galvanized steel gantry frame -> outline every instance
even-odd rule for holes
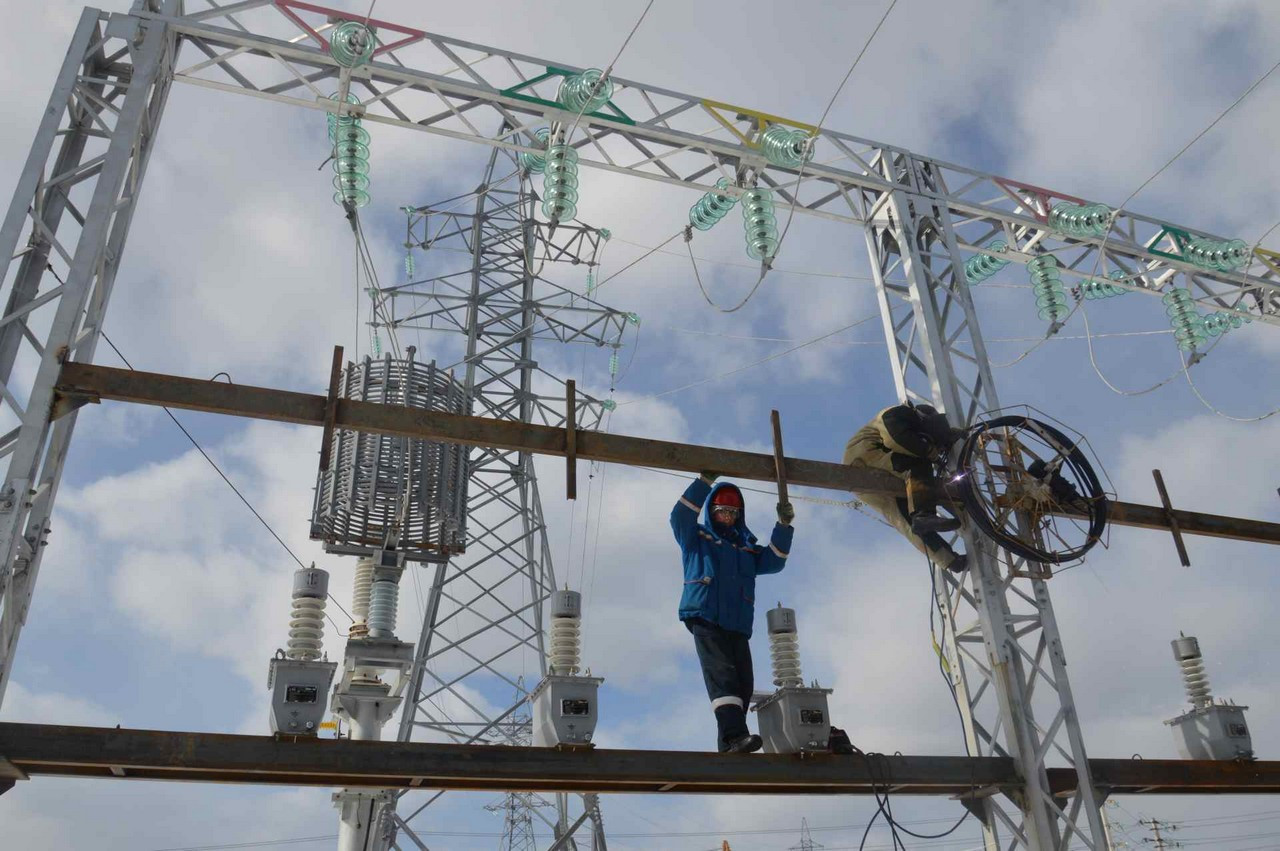
[[[370,63],[351,70],[332,60],[324,34],[337,12],[290,0],[247,0],[195,11],[179,0],[138,0],[129,14],[83,13],[0,233],[0,246],[9,250],[4,314],[0,318],[0,454],[10,457],[0,501],[0,696],[27,610],[75,416],[50,421],[53,387],[61,360],[91,361],[165,99],[172,80],[315,109],[357,114],[367,123],[395,125],[514,151],[533,151],[534,128],[576,118],[553,100],[557,79],[580,69],[371,19],[381,41]],[[1031,261],[1048,252],[1057,257],[1061,275],[1088,283],[1097,270],[1121,273],[1114,287],[1159,295],[1183,288],[1200,309],[1280,325],[1278,254],[1256,247],[1235,271],[1194,262],[1194,240],[1220,237],[1120,210],[1100,230],[1069,235],[1050,224],[1053,205],[1082,199],[911,154],[903,149],[616,77],[608,106],[579,116],[574,140],[583,166],[709,191],[721,176],[770,187],[799,213],[862,225],[868,238],[900,398],[930,399],[964,422],[997,403],[964,271],[967,258]],[[1008,802],[977,792],[973,804],[984,818],[987,847],[1065,848],[1072,843],[1103,848],[1099,791],[1092,788],[1046,583],[1030,566],[1000,560],[976,539],[967,541],[982,556],[964,580],[940,576],[938,595],[946,613],[944,649],[961,702],[971,751],[1012,755],[1022,769],[1024,788]],[[756,139],[773,122],[809,131],[820,155],[802,171],[769,163]],[[1052,796],[1043,771],[1052,754],[1078,769],[1080,785],[1069,799]],[[328,100],[335,79],[344,94],[356,83],[358,105]],[[200,55],[194,65],[177,62],[183,42]],[[478,128],[502,126],[495,136]]]

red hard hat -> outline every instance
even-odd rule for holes
[[[743,496],[736,486],[728,485],[718,489],[711,499],[711,504],[713,508],[720,506],[730,507],[740,509],[744,507]]]

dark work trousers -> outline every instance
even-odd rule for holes
[[[685,621],[686,626],[693,636],[707,691],[717,720],[719,750],[724,751],[730,743],[749,734],[746,722],[746,712],[754,689],[752,660],[748,635],[726,629],[700,618],[692,618]]]

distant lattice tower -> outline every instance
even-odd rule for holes
[[[801,835],[800,843],[796,846],[792,846],[788,851],[813,851],[826,847],[814,842],[811,837],[810,830],[807,824],[807,819],[802,818]]]

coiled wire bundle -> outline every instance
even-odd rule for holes
[[[1046,254],[1034,258],[1026,264],[1033,286],[1039,318],[1051,322],[1060,322],[1066,318],[1069,313],[1066,296],[1063,287],[1057,257]]]
[[[738,203],[738,199],[732,196],[722,195],[712,192],[707,192],[690,208],[689,215],[690,224],[699,230],[707,231],[724,218],[731,209]],[[721,177],[716,184],[717,188],[727,190],[733,185],[728,178]]]

